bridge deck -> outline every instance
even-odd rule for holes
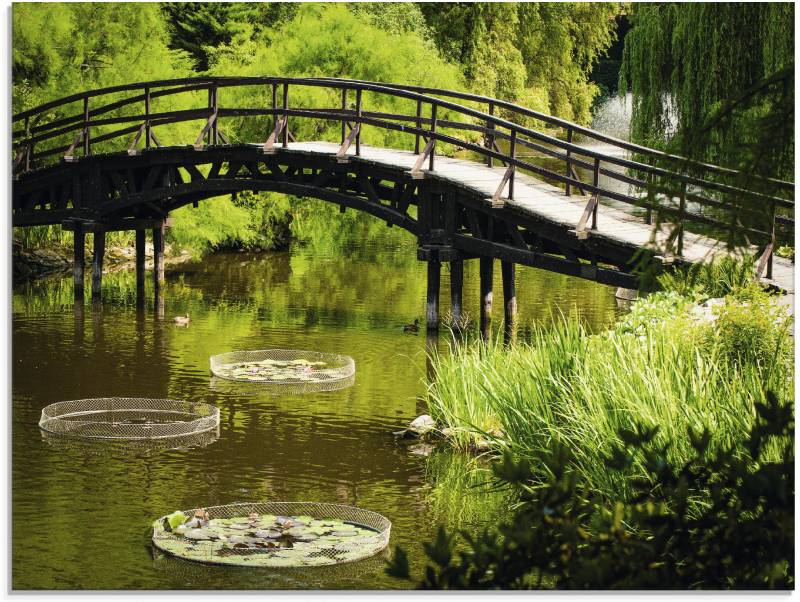
[[[516,173],[515,178],[513,201],[506,200],[506,205],[521,212],[573,227],[577,225],[584,211],[588,198],[576,193],[568,198],[562,190],[524,173]],[[474,161],[437,156],[435,160],[435,173],[437,177],[448,179],[461,186],[468,186],[485,194],[487,204],[491,204],[491,199],[501,182],[504,171],[503,166],[492,168]],[[627,246],[636,247],[651,247],[654,230],[638,218],[618,208],[602,204],[598,209],[597,230],[591,231],[590,236],[606,238]],[[699,262],[730,253],[720,241],[686,231],[684,235],[683,256],[687,261]],[[410,170],[419,157],[412,152],[366,146],[362,144],[360,160]],[[786,259],[775,256],[773,266],[773,278],[770,282],[788,293],[794,293],[794,272],[792,263]],[[327,142],[297,142],[288,144],[289,150],[329,155],[336,154],[340,145]],[[662,224],[655,233],[658,244],[664,242],[669,234],[669,226]],[[347,155],[354,156],[355,150],[351,147]]]

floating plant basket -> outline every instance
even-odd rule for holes
[[[184,440],[185,437],[217,430],[219,425],[219,409],[208,404],[164,399],[130,398],[110,397],[58,402],[47,406],[43,409],[39,425],[41,429],[50,433],[81,438],[126,441],[142,441],[164,439]]]
[[[156,548],[174,556],[189,560],[211,564],[262,567],[294,567],[327,566],[365,559],[377,554],[388,546],[391,527],[391,521],[377,513],[345,505],[310,502],[266,502],[262,503],[240,503],[181,511],[157,519],[153,524],[153,542]]]
[[[154,455],[165,451],[178,449],[201,448],[216,442],[220,436],[219,426],[210,430],[172,437],[152,439],[94,438],[78,437],[41,430],[42,440],[49,446],[60,451],[84,455],[97,455],[117,457],[140,457]]]
[[[284,396],[292,394],[302,394],[314,392],[332,392],[347,388],[355,384],[355,374],[345,378],[333,381],[325,381],[289,384],[268,383],[256,382],[247,383],[238,381],[232,381],[222,377],[212,376],[209,383],[210,389],[217,393],[232,394],[239,396]]]
[[[311,351],[276,349],[251,351],[236,351],[212,356],[210,360],[212,374],[218,378],[256,385],[265,385],[278,391],[306,392],[336,390],[352,385],[355,377],[355,362],[350,356]]]

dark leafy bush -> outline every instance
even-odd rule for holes
[[[780,404],[774,395],[767,394],[768,403],[757,405],[757,418],[742,447],[711,452],[709,432],[688,432],[695,453],[685,464],[674,466],[667,461],[667,446],[655,443],[655,429],[640,428],[620,432],[622,443],[606,459],[608,471],[623,471],[638,459],[646,467],[645,474],[631,482],[635,494],[624,503],[587,493],[569,469],[572,453],[560,443],[531,462],[514,460],[507,456],[493,468],[496,477],[516,490],[521,500],[512,520],[476,537],[462,531],[466,551],[454,552],[455,538],[441,530],[435,541],[423,545],[430,562],[417,586],[421,589],[785,589],[794,588],[794,487],[793,406]],[[410,578],[407,555],[398,548],[386,571],[395,577]],[[779,462],[764,462],[763,451],[772,446],[780,446]]]

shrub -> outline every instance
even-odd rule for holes
[[[679,268],[666,272],[657,278],[658,283],[663,290],[677,293],[698,300],[723,297],[739,289],[748,287],[753,283],[755,271],[755,258],[751,255],[747,254],[739,258],[726,255],[706,263],[697,263],[687,267]]]
[[[461,532],[467,550],[453,553],[454,538],[441,529],[435,541],[423,545],[430,561],[417,585],[421,589],[785,589],[794,588],[794,488],[793,407],[779,403],[775,395],[767,394],[768,403],[756,404],[757,418],[742,448],[724,447],[712,453],[710,432],[686,431],[694,452],[685,462],[670,462],[669,445],[656,443],[656,429],[641,427],[619,430],[619,443],[604,460],[607,472],[623,472],[637,457],[647,470],[643,478],[630,480],[635,493],[628,501],[592,496],[570,468],[573,462],[571,447],[558,442],[529,461],[514,461],[508,453],[493,469],[497,478],[517,491],[521,499],[512,520],[476,537]],[[399,547],[386,570],[391,576],[409,579],[410,573],[407,556]],[[780,451],[775,460],[765,460],[765,448],[777,445]],[[546,471],[532,469],[536,463],[547,467]]]
[[[656,292],[638,300],[631,306],[630,311],[621,318],[615,328],[616,332],[643,335],[652,327],[668,319],[674,319],[687,313],[692,304],[690,299],[674,291]]]
[[[500,452],[507,448],[517,457],[530,459],[558,439],[572,447],[573,467],[587,485],[606,495],[616,494],[625,497],[630,493],[628,478],[641,476],[645,467],[634,462],[625,476],[607,472],[600,458],[619,442],[618,431],[639,424],[658,429],[657,443],[670,443],[671,462],[686,462],[693,448],[683,435],[687,428],[708,427],[716,442],[735,447],[741,444],[752,424],[756,404],[764,402],[763,389],[770,388],[783,400],[792,399],[792,340],[788,335],[789,319],[781,322],[768,294],[751,289],[747,301],[728,300],[715,321],[704,321],[694,314],[692,302],[673,293],[657,293],[634,304],[632,312],[612,330],[596,335],[587,334],[577,319],[562,320],[551,326],[534,328],[530,342],[505,347],[498,343],[467,344],[432,359],[436,375],[428,386],[428,402],[431,415],[441,424],[449,442],[462,449]]]
[[[738,303],[735,296],[731,295],[726,303],[717,309],[716,327],[708,332],[712,343],[718,345],[723,356],[735,364],[754,364],[766,370],[777,367],[787,369],[791,364],[790,320],[784,311],[777,307],[772,296],[763,291],[753,287],[737,290]]]

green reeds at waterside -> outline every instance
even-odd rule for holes
[[[589,486],[605,493],[625,493],[627,478],[646,474],[639,458],[632,458],[627,475],[609,474],[603,461],[619,438],[620,429],[642,425],[659,429],[655,445],[672,443],[670,459],[678,463],[691,457],[692,449],[686,432],[709,428],[715,448],[744,441],[755,417],[754,403],[765,401],[765,391],[774,391],[783,402],[792,397],[793,377],[791,327],[766,294],[752,296],[744,312],[733,302],[704,320],[690,304],[677,301],[668,293],[645,300],[659,312],[661,320],[647,320],[635,311],[607,332],[591,336],[576,317],[555,319],[553,325],[535,327],[529,342],[507,347],[496,341],[469,343],[434,357],[435,377],[428,385],[428,400],[431,414],[440,424],[445,437],[457,448],[495,451],[507,448],[519,457],[530,458],[560,439],[574,451],[574,468]]]

